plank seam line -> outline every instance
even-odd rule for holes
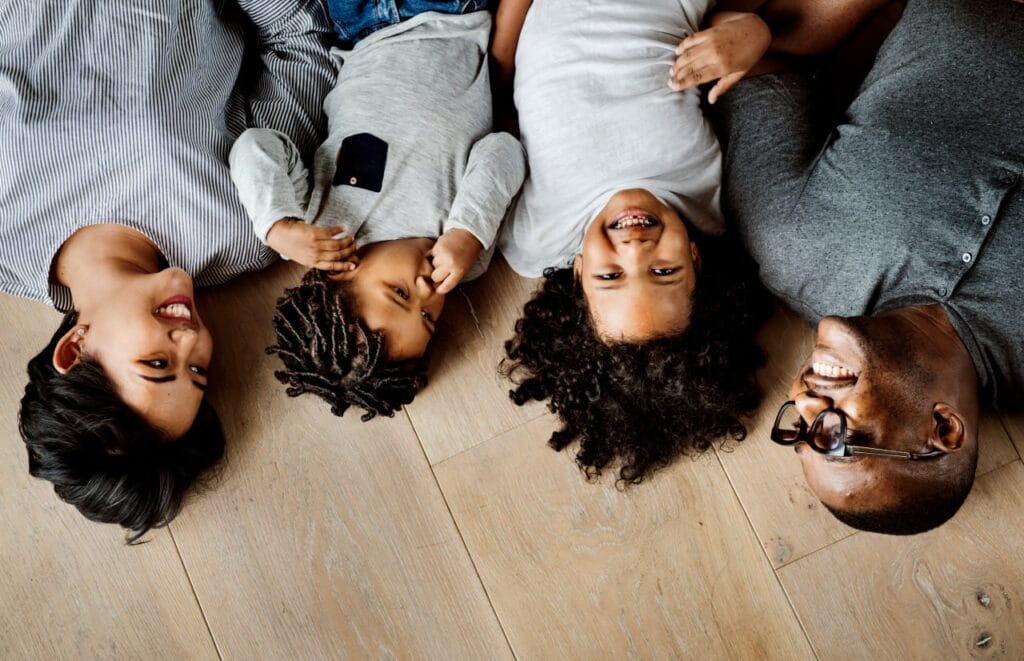
[[[1016,440],[1011,432],[1010,427],[1009,427],[1005,418],[1005,414],[1000,413],[995,416],[1011,444],[1010,445],[1018,456],[1018,460],[1024,460],[1024,456],[1022,456],[1020,451],[1018,448]]]
[[[513,657],[518,659],[504,626],[497,612],[486,584],[483,580],[474,558],[468,547],[460,527],[451,509],[450,505],[427,455],[418,431],[414,422],[404,406],[403,411],[416,436],[417,441],[435,484],[457,533],[475,574],[482,589],[508,648]]]
[[[522,421],[509,428],[499,432],[469,447],[464,448],[453,454],[440,460],[435,463],[430,463],[429,455],[427,459],[432,471],[434,466],[438,466],[464,454],[491,442],[500,437],[510,433],[538,420],[545,415],[550,413],[545,407],[539,414],[524,421]],[[415,430],[416,427],[411,415],[406,411],[407,417]],[[417,437],[420,441],[421,449],[423,449],[422,442],[417,431]],[[426,455],[425,448],[423,453]]]
[[[749,516],[736,488],[731,476],[722,461],[717,448],[714,448],[715,457],[728,481],[737,503],[739,504],[757,545],[761,550],[767,564],[778,584],[798,624],[811,652],[815,659],[821,660],[803,622],[793,603],[791,598],[776,569],[772,564],[767,552],[760,540],[757,530]]]
[[[169,523],[167,529],[181,564],[185,572],[189,585],[206,627],[211,640],[214,644],[214,648],[219,660],[223,661],[224,658],[216,638],[213,632],[202,604],[195,587],[189,571],[180,550]]]

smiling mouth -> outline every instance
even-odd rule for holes
[[[617,230],[646,229],[659,226],[662,222],[658,218],[648,212],[638,209],[627,209],[611,220],[607,226],[607,230]]]
[[[154,312],[154,315],[162,319],[173,321],[182,322],[194,328],[196,325],[193,319],[193,304],[191,298],[184,296],[175,296],[161,303]]]
[[[847,367],[836,363],[815,360],[805,374],[804,381],[816,387],[833,388],[845,387],[854,385],[858,379],[858,373]]]

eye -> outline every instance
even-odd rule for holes
[[[397,286],[393,286],[392,289],[398,296],[404,300],[409,300],[409,296],[407,292],[402,288]]]
[[[599,274],[595,276],[602,280],[608,280],[606,281],[616,280],[620,278],[623,272],[613,272],[611,273],[607,273]]]
[[[652,268],[651,271],[653,273],[657,276],[668,276],[676,272],[678,269],[674,267],[670,267],[668,268]]]
[[[149,360],[139,361],[144,364],[155,369],[166,369],[168,366],[168,361],[163,359],[152,359],[154,360]]]
[[[206,377],[207,373],[207,370],[197,365],[190,365],[189,368],[192,373],[198,376],[202,377]]]
[[[431,323],[434,323],[435,321],[433,317],[428,311],[424,310],[421,313],[422,317],[426,320]]]

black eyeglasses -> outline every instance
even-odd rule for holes
[[[863,455],[885,457],[909,460],[919,460],[937,457],[945,453],[941,450],[934,450],[923,453],[916,453],[882,448],[847,444],[847,417],[842,410],[830,407],[820,412],[809,427],[797,409],[794,401],[790,400],[784,403],[777,414],[771,433],[771,441],[786,446],[794,446],[802,442],[818,453],[836,457],[850,457],[856,455]]]

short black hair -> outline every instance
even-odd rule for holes
[[[186,492],[198,477],[221,460],[224,450],[224,436],[218,417],[204,397],[192,426],[180,439],[169,440],[126,405],[99,363],[86,355],[63,376],[53,367],[52,358],[59,340],[76,324],[77,312],[68,313],[46,347],[27,364],[29,379],[19,410],[19,430],[27,450],[30,475],[52,482],[59,498],[75,506],[88,520],[118,524],[133,532],[126,540],[132,544],[152,528],[164,527],[180,512]]]
[[[370,330],[358,315],[345,283],[332,280],[319,270],[310,269],[299,286],[288,289],[278,301],[273,321],[277,343],[266,349],[268,354],[277,354],[285,368],[274,372],[276,379],[288,386],[286,393],[292,397],[311,392],[328,402],[334,415],[342,416],[352,404],[366,411],[361,418],[365,422],[378,415],[393,416],[402,405],[410,403],[427,381],[428,357],[398,361],[388,360],[384,334]]]
[[[714,440],[727,436],[740,441],[747,433],[741,417],[752,413],[762,398],[755,371],[765,360],[754,333],[771,313],[772,300],[756,278],[756,266],[733,239],[708,237],[690,232],[702,255],[690,323],[683,331],[638,343],[603,343],[596,334],[582,290],[571,268],[547,270],[540,288],[529,301],[515,327],[515,336],[505,344],[506,356],[501,370],[517,384],[509,395],[518,406],[532,400],[548,400],[548,408],[559,416],[562,426],[550,438],[549,445],[558,451],[578,439],[577,463],[591,478],[613,463],[620,464],[618,479],[624,483],[637,483],[682,454],[709,449]]]
[[[965,501],[974,483],[978,453],[976,444],[967,458],[967,462],[959,464],[959,470],[952,471],[948,479],[934,485],[924,493],[900,498],[894,506],[882,510],[868,511],[856,511],[824,506],[838,519],[849,526],[866,531],[894,535],[911,535],[925,532],[941,525],[953,517]]]

